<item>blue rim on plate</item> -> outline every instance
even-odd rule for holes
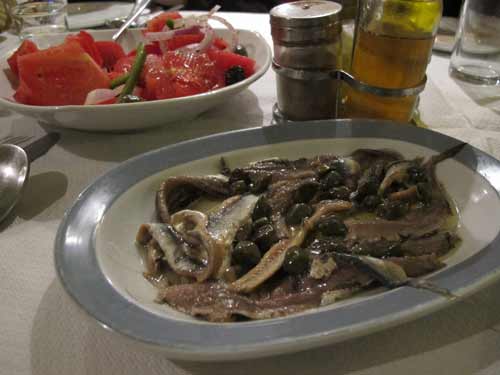
[[[290,352],[316,347],[393,326],[419,317],[441,308],[451,303],[450,299],[427,291],[404,286],[356,303],[339,306],[334,311],[335,319],[331,319],[333,311],[319,310],[313,313],[294,315],[285,318],[241,323],[216,323],[181,321],[149,312],[125,298],[115,290],[98,265],[95,248],[98,226],[107,210],[113,205],[114,201],[135,184],[156,173],[176,165],[235,150],[264,145],[301,140],[337,138],[383,138],[410,142],[440,152],[457,144],[458,140],[429,130],[373,120],[333,120],[308,122],[248,129],[214,135],[181,143],[156,150],[126,161],[99,178],[80,195],[61,223],[55,240],[55,263],[58,275],[65,289],[81,307],[106,327],[147,344],[161,347],[171,359],[221,360],[240,359]],[[429,280],[461,297],[480,289],[500,276],[500,258],[495,253],[500,243],[500,236],[497,232],[495,239],[476,254],[459,263],[431,276]],[[455,159],[480,175],[490,184],[498,195],[500,187],[500,161],[471,146],[466,146]]]

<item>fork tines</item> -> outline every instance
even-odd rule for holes
[[[31,139],[33,137],[29,136],[7,136],[5,137],[0,139],[0,143],[2,144],[6,144],[6,143],[19,145]]]

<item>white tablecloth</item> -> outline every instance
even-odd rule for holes
[[[56,231],[65,210],[69,208],[81,190],[97,177],[122,161],[151,149],[212,133],[270,124],[272,107],[276,99],[274,73],[270,70],[262,79],[224,105],[211,111],[193,121],[135,134],[102,134],[63,130],[61,141],[46,155],[32,164],[31,177],[22,201],[13,215],[0,225],[0,374],[68,375],[97,374],[117,375],[158,374],[166,375],[195,374],[317,374],[381,374],[500,375],[500,282],[493,285],[465,300],[424,318],[385,331],[324,348],[292,355],[238,363],[218,364],[174,363],[163,356],[101,328],[75,305],[65,293],[56,277],[53,262],[53,244]],[[453,81],[448,75],[448,57],[434,55],[428,69],[429,81],[420,103],[421,117],[431,128],[468,142],[500,158],[500,88],[481,88]],[[0,137],[7,135],[31,135],[37,137],[48,131],[34,121],[0,110]],[[271,42],[267,15],[236,14],[227,15],[236,27],[257,29]],[[10,36],[0,44],[0,50],[9,47],[15,40]]]

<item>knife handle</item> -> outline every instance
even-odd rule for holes
[[[28,157],[30,163],[46,153],[50,148],[58,142],[60,138],[60,133],[52,132],[45,135],[39,139],[29,144],[25,147],[23,147]]]

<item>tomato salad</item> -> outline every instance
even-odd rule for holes
[[[95,105],[136,102],[183,97],[202,93],[231,85],[253,75],[255,68],[255,61],[247,56],[245,48],[238,44],[237,33],[225,19],[215,15],[216,8],[205,15],[182,17],[178,12],[165,12],[149,21],[143,33],[143,41],[133,50],[126,53],[120,44],[113,41],[97,41],[86,31],[67,36],[63,44],[40,50],[32,40],[25,40],[8,61],[11,71],[18,79],[18,85],[13,98],[19,103],[44,106],[57,105]],[[217,20],[229,28],[231,37],[227,41],[217,36],[207,20]]]

